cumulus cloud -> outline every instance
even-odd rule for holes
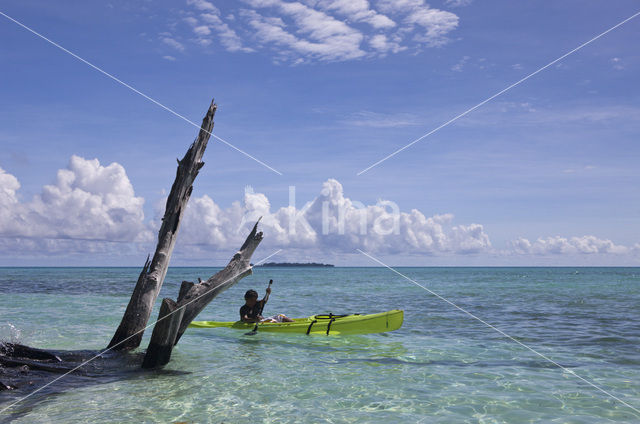
[[[44,186],[41,193],[28,202],[20,202],[17,196],[17,191],[20,187],[18,179],[0,169],[0,236],[5,237],[121,241],[148,241],[153,237],[144,222],[143,204],[145,199],[137,197],[123,167],[115,162],[107,166],[102,166],[97,159],[89,160],[73,155],[67,168],[59,170],[54,184]]]
[[[253,52],[258,50],[273,53],[275,62],[304,63],[314,61],[342,61],[368,57],[381,57],[407,50],[417,51],[424,47],[440,46],[448,42],[448,34],[458,27],[458,18],[454,13],[432,8],[422,0],[379,0],[373,3],[367,0],[304,0],[296,1],[274,0],[245,0],[231,4],[225,18],[212,3],[202,0],[187,0],[186,16],[181,20],[189,25],[196,38],[191,39],[197,44],[207,45],[215,41],[229,51]],[[172,37],[163,36],[162,41],[175,48],[179,48]]]
[[[357,249],[380,253],[400,253],[425,254],[454,253],[463,254],[484,252],[492,246],[487,235],[480,224],[454,225],[451,213],[427,217],[419,211],[401,212],[393,202],[380,200],[376,204],[366,205],[346,197],[342,185],[333,178],[323,183],[319,196],[303,205],[295,205],[295,191],[290,192],[292,199],[289,206],[273,208],[267,196],[248,187],[242,199],[223,209],[208,195],[191,199],[180,230],[179,243],[183,246],[200,246],[212,251],[234,249],[240,245],[257,219],[262,217],[261,228],[266,233],[265,246],[316,251],[353,253]],[[46,252],[50,254],[113,253],[117,250],[132,249],[135,243],[148,243],[154,240],[154,231],[159,227],[165,201],[158,202],[155,221],[145,223],[142,197],[137,197],[123,167],[116,162],[104,167],[97,159],[89,160],[73,155],[67,168],[59,170],[53,183],[45,186],[31,201],[21,202],[18,195],[20,184],[16,177],[0,169],[0,251],[29,254]],[[104,242],[124,242],[128,247],[116,248]]]
[[[9,227],[13,218],[14,212],[18,203],[17,192],[20,188],[20,184],[16,177],[7,173],[0,167],[0,231],[5,227]]]
[[[630,252],[630,248],[623,246],[614,244],[611,240],[605,239],[601,239],[591,235],[577,237],[569,237],[554,236],[543,238],[539,238],[532,242],[525,238],[519,238],[509,243],[513,253],[526,254],[545,255],[554,254],[558,255],[563,254],[625,254]]]
[[[258,218],[262,217],[261,228],[268,236],[263,243],[278,248],[318,249],[329,252],[345,252],[352,253],[357,249],[380,253],[404,253],[423,254],[456,253],[461,254],[478,253],[489,250],[492,244],[480,224],[453,225],[453,215],[446,214],[427,217],[416,209],[402,213],[392,201],[381,201],[373,205],[364,205],[345,196],[342,185],[336,179],[328,179],[322,186],[320,194],[312,201],[299,208],[293,205],[273,210],[267,197],[248,188],[245,192],[243,202],[237,202],[224,210],[208,196],[193,199],[185,214],[179,242],[183,244],[209,245],[217,248],[235,246],[242,242],[248,231]]]
[[[364,204],[347,196],[342,185],[336,179],[329,179],[323,183],[317,196],[304,204],[296,204],[295,190],[291,190],[289,206],[274,208],[266,195],[247,187],[242,198],[227,207],[221,207],[208,195],[192,198],[185,213],[178,240],[180,252],[198,251],[201,257],[211,252],[237,249],[257,219],[262,217],[260,227],[266,236],[262,246],[267,249],[278,248],[304,252],[309,255],[354,253],[358,249],[375,254],[393,255],[398,254],[424,255],[511,254],[547,256],[554,255],[626,255],[633,258],[640,257],[640,242],[628,247],[591,235],[576,237],[550,236],[531,240],[524,238],[513,240],[506,251],[496,251],[482,225],[475,223],[466,224],[454,223],[454,215],[445,213],[428,216],[416,209],[402,212],[393,201],[380,200],[374,204]],[[20,200],[20,181],[0,167],[0,253],[36,257],[43,254],[79,256],[89,254],[117,256],[141,254],[141,248],[151,249],[164,209],[164,200],[157,202],[156,219],[146,222],[143,211],[144,200],[136,195],[123,167],[115,162],[104,167],[97,159],[89,160],[73,155],[67,167],[58,171],[55,180],[29,201]]]

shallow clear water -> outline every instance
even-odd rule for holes
[[[221,423],[272,422],[385,423],[408,422],[571,422],[575,423],[640,422],[640,414],[385,268],[259,268],[251,275],[213,301],[198,318],[205,320],[236,320],[244,291],[253,287],[262,294],[270,277],[276,282],[264,314],[281,313],[296,317],[322,313],[368,313],[396,309],[405,310],[405,323],[399,331],[378,335],[335,337],[284,335],[261,333],[251,338],[231,329],[189,329],[173,353],[172,360],[163,372],[140,373],[79,379],[71,376],[55,383],[58,393],[33,397],[11,409],[0,418],[20,423],[57,422],[208,422]],[[640,410],[640,268],[398,268],[402,273]],[[140,269],[131,268],[0,268],[0,339],[13,339],[35,347],[66,349],[101,349],[107,344],[119,322]],[[216,271],[212,268],[172,268],[159,297],[176,297],[180,281],[207,277]],[[24,392],[0,392],[1,409]],[[149,329],[141,346],[146,347]]]

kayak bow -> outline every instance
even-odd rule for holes
[[[392,310],[386,312],[363,315],[358,314],[340,315],[326,314],[294,319],[294,322],[272,323],[266,322],[260,324],[260,332],[276,332],[292,334],[323,335],[347,335],[377,333],[391,331],[401,328],[403,321],[403,310]],[[209,321],[194,321],[188,326],[195,328],[217,328],[222,327],[248,331],[255,323],[245,323],[241,321],[231,322]]]

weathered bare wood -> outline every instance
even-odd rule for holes
[[[10,385],[8,385],[0,381],[0,391],[6,390],[10,390],[15,389],[15,387]]]
[[[182,317],[184,313],[185,308],[179,308],[176,302],[168,298],[164,298],[160,310],[158,320],[154,327],[150,342],[143,361],[142,368],[153,368],[163,366],[169,362]]]
[[[194,282],[184,281],[181,284],[181,285],[177,299],[177,302],[180,302],[188,292],[194,285]]]
[[[22,367],[26,366],[25,372],[32,370],[39,370],[57,373],[63,373],[72,370],[74,367],[65,364],[20,358],[12,358],[0,356],[0,365],[4,367]]]
[[[178,167],[175,180],[168,198],[155,252],[152,261],[147,257],[122,320],[109,345],[112,350],[128,350],[138,347],[166,274],[174,246],[181,219],[191,194],[194,181],[203,165],[202,158],[213,128],[216,105],[212,102],[205,116],[198,136],[182,159],[178,161]],[[111,375],[113,368],[127,368],[132,360],[138,362],[138,355],[101,352],[97,351],[67,351],[38,349],[18,344],[0,342],[0,391],[33,384],[33,378],[44,379],[43,384],[49,380],[49,373],[67,373],[92,360],[92,374],[100,375],[105,372]],[[177,341],[183,314],[189,309],[177,306],[193,289],[194,283],[183,282],[177,302],[164,298],[159,317],[166,317],[157,324],[152,335],[152,341],[145,357],[155,358],[156,366],[163,365],[169,361],[172,349]],[[236,256],[242,252],[250,257],[260,240],[252,248],[248,248],[249,238]],[[243,270],[242,276],[250,274],[252,270],[238,267]],[[261,240],[261,233],[256,236],[256,227],[251,234]],[[84,374],[88,370],[84,368],[76,372]]]
[[[233,257],[226,267],[205,281],[198,284],[194,284],[178,303],[178,307],[184,307],[185,310],[176,339],[176,344],[189,325],[196,317],[214,298],[225,290],[233,286],[241,279],[248,275],[252,275],[252,267],[250,261],[255,250],[263,238],[263,233],[257,231],[259,220],[257,221],[249,235],[240,249]]]
[[[34,360],[43,360],[57,362],[62,362],[62,359],[58,356],[46,350],[35,348],[20,344],[8,342],[4,343],[0,343],[0,355],[9,358],[16,358],[16,357]]]
[[[185,210],[192,191],[194,181],[199,171],[205,163],[201,161],[214,125],[214,117],[217,106],[212,102],[203,120],[201,128],[197,138],[190,147],[183,159],[178,161],[177,174],[167,201],[162,224],[159,232],[156,250],[152,260],[145,263],[120,324],[108,346],[115,350],[126,350],[133,349],[139,346],[153,307],[164,280],[175,243],[181,219]]]
[[[171,299],[164,299],[159,315],[159,320],[153,331],[152,337],[143,362],[143,368],[152,368],[164,365],[169,361],[172,349],[192,321],[216,296],[235,284],[244,277],[252,273],[251,258],[255,250],[263,238],[263,233],[257,231],[259,219],[239,251],[235,254],[227,266],[207,280],[198,284],[186,281],[182,282],[175,311],[179,308],[180,312],[174,312],[172,317],[163,319],[170,311],[165,307],[165,302]],[[171,324],[163,323],[171,319]],[[172,341],[171,345],[167,345],[168,341]],[[179,314],[180,320],[176,319]],[[174,327],[177,321],[178,325]]]

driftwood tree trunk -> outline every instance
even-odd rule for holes
[[[164,280],[175,243],[180,222],[191,194],[194,180],[204,164],[201,160],[212,130],[216,105],[212,102],[204,119],[198,136],[178,165],[177,174],[168,198],[155,252],[152,261],[147,258],[121,322],[107,349],[100,351],[63,351],[38,349],[13,343],[0,343],[0,391],[13,389],[32,384],[35,377],[41,379],[43,385],[50,382],[50,374],[83,373],[90,372],[92,376],[112,375],[114,368],[127,368],[131,358],[137,361],[137,355],[109,355],[107,350],[130,350],[139,346],[153,307]],[[257,231],[257,222],[248,238],[226,267],[206,281],[195,284],[191,282],[183,282],[176,301],[163,299],[158,321],[155,326],[143,363],[143,368],[152,368],[164,365],[169,361],[172,349],[191,322],[213,298],[236,283],[242,278],[252,273],[250,259],[262,239],[262,233]],[[89,360],[94,362],[91,372],[84,367]],[[129,373],[125,372],[122,377],[126,379]]]
[[[201,160],[211,134],[214,124],[214,117],[217,106],[212,102],[203,120],[200,132],[182,160],[179,160],[176,177],[167,200],[165,212],[158,237],[158,243],[152,260],[147,259],[138,280],[120,324],[108,346],[115,350],[130,350],[139,346],[153,307],[165,278],[179,228],[180,222],[191,194],[195,178],[204,164]]]
[[[169,362],[172,349],[182,317],[184,313],[184,308],[178,308],[177,303],[169,298],[164,298],[160,309],[158,321],[155,324],[150,343],[147,349],[142,366],[144,368],[154,368],[157,362],[164,364]]]
[[[160,311],[159,316],[143,361],[143,368],[153,368],[162,366],[169,362],[173,347],[196,316],[218,295],[235,284],[244,277],[252,273],[252,268],[250,262],[253,253],[263,238],[263,233],[257,231],[258,221],[240,249],[233,257],[226,267],[205,281],[197,284],[185,281],[183,282],[176,302],[167,298],[163,299],[163,306]]]

